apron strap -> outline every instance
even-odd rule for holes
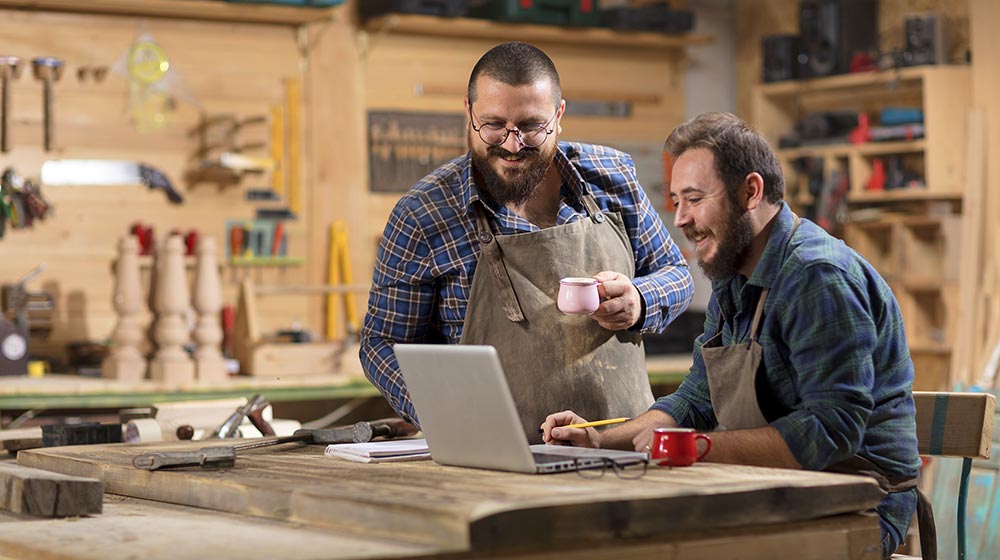
[[[492,232],[484,210],[480,202],[474,204],[478,233],[478,239],[482,248],[480,265],[485,264],[489,268],[490,276],[494,281],[500,296],[502,309],[509,320],[513,322],[524,322],[525,317],[516,296],[510,277],[503,260],[500,246]]]
[[[764,288],[762,291],[757,304],[752,322],[750,332],[750,338],[749,342],[752,344],[755,340],[758,334],[760,321],[768,294],[769,294],[770,288]]]
[[[760,320],[763,313],[765,302],[769,293],[770,288],[764,288],[758,300],[751,326],[750,333],[750,343],[752,343],[757,339],[760,326]],[[800,217],[793,212],[794,222],[784,248],[786,251],[789,244],[796,231],[801,223]],[[721,325],[720,330],[721,333]]]
[[[890,478],[883,470],[866,458],[856,455],[848,459],[827,468],[827,472],[864,475],[875,479],[883,491],[887,493],[898,493],[916,489],[917,501],[916,513],[919,531],[921,553],[923,560],[937,560],[937,547],[936,528],[932,506],[929,500],[917,485],[918,480],[916,476],[903,478],[895,477]]]
[[[588,215],[593,222],[599,224],[605,222],[606,218],[605,214],[600,209],[592,195],[588,192],[581,195],[581,200]]]

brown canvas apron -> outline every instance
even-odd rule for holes
[[[702,352],[709,384],[711,401],[720,429],[731,430],[760,428],[769,424],[762,412],[757,398],[756,378],[762,359],[763,348],[757,340],[762,314],[769,291],[766,287],[759,297],[750,328],[750,338],[748,343],[722,345],[722,317],[717,334],[703,345]],[[867,475],[875,478],[883,492],[903,492],[917,487],[917,478],[890,477],[876,465],[863,457],[856,455],[825,470],[832,472]],[[924,560],[936,560],[936,536],[929,500],[918,490],[917,514],[921,538],[921,549]],[[799,217],[795,215],[795,221],[786,243],[786,249],[800,223]]]
[[[633,277],[635,272],[633,253],[619,214],[602,212],[590,194],[584,194],[582,199],[588,218],[532,232],[495,236],[491,230],[485,209],[476,203],[477,233],[481,246],[480,260],[473,278],[460,344],[482,344],[496,347],[525,432],[532,444],[540,442],[538,428],[548,414],[569,409],[589,420],[636,416],[646,411],[653,401],[639,333],[606,330],[590,317],[565,315],[556,308],[560,277],[589,276],[608,269]]]

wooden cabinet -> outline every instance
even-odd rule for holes
[[[786,176],[786,201],[808,216],[828,202],[818,185],[829,185],[838,177],[846,177],[846,190],[838,212],[835,233],[872,263],[889,283],[899,301],[916,370],[915,389],[946,390],[956,328],[962,194],[964,190],[966,120],[970,97],[969,68],[957,66],[929,66],[757,85],[753,94],[755,124],[774,146],[808,114],[826,111],[856,111],[867,114],[873,122],[885,107],[918,108],[923,114],[924,133],[908,139],[881,142],[841,143],[801,146],[776,150]],[[913,186],[889,189],[869,188],[878,160],[894,157],[921,179]],[[811,173],[805,171],[804,157],[819,163]]]

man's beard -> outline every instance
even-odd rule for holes
[[[523,148],[516,154],[523,157],[527,163],[522,169],[508,169],[506,175],[496,171],[491,164],[491,159],[515,155],[500,146],[489,146],[485,154],[472,150],[471,154],[474,168],[479,174],[482,181],[478,185],[481,195],[501,206],[522,204],[533,196],[553,161],[554,152],[545,154],[540,148]]]
[[[729,218],[724,229],[714,231],[716,244],[715,257],[709,262],[705,261],[696,250],[697,262],[705,274],[710,280],[722,280],[735,276],[745,260],[754,237],[752,225],[748,211],[742,210],[732,201],[727,201],[730,209]],[[691,241],[701,233],[706,231],[694,227],[684,228],[684,235]]]

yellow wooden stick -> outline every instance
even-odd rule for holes
[[[339,319],[341,314],[339,294],[331,292],[326,295],[326,339],[331,341],[340,339],[345,335]],[[337,237],[337,227],[335,223],[330,226],[329,232],[327,285],[340,285],[342,273],[340,265],[341,262]]]
[[[286,168],[284,161],[285,141],[283,111],[281,105],[276,104],[271,107],[270,145],[271,157],[275,164],[275,168],[271,172],[271,190],[281,199],[285,199],[285,180]]]
[[[353,284],[353,278],[348,240],[348,229],[346,223],[340,219],[333,223],[334,234],[337,244],[337,254],[340,260],[340,285],[348,286]],[[351,333],[359,333],[361,326],[355,296],[350,292],[345,291],[342,295],[344,301],[346,323]]]

